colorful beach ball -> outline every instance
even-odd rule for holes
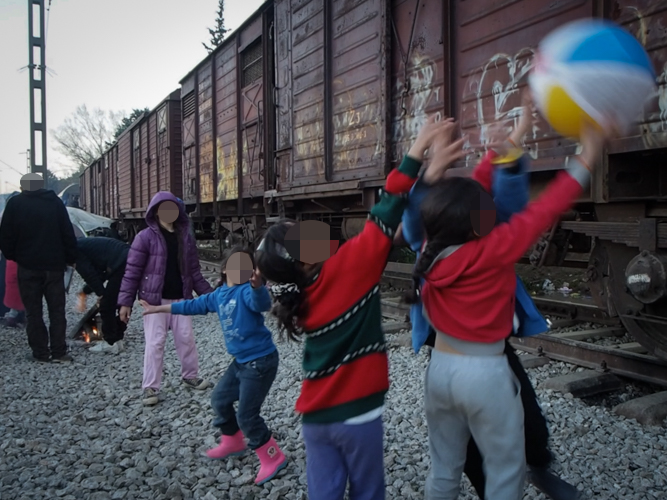
[[[614,126],[620,133],[627,133],[628,129],[640,116],[646,99],[656,90],[656,76],[651,62],[644,48],[630,33],[608,21],[587,19],[573,22],[556,29],[543,40],[538,48],[534,70],[531,74],[529,81],[535,104],[553,129],[563,136],[578,139],[585,122],[604,129]]]

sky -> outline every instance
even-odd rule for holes
[[[128,112],[135,108],[153,108],[179,86],[179,81],[207,55],[202,43],[210,41],[207,28],[214,25],[219,0],[51,0],[46,37],[46,65],[53,74],[46,76],[47,122],[47,165],[57,176],[64,176],[71,172],[71,166],[66,159],[55,151],[51,131],[58,127],[79,105],[84,104],[89,108]],[[19,71],[28,64],[28,0],[0,0],[0,131],[0,194],[17,190],[21,175],[27,172],[26,150],[30,148],[29,95],[29,75],[27,70]],[[264,0],[226,0],[224,17],[226,29],[235,29],[262,4]]]

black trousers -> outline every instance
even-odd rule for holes
[[[537,401],[536,393],[525,370],[513,348],[506,342],[505,351],[509,364],[521,385],[521,396],[524,409],[524,422],[526,457],[527,465],[535,467],[546,467],[551,463],[552,456],[548,448],[549,433],[546,420]],[[467,455],[464,471],[473,485],[481,500],[484,500],[485,480],[483,468],[483,459],[473,439],[468,444]]]
[[[113,273],[109,275],[104,294],[100,301],[99,313],[102,320],[102,331],[104,339],[108,344],[112,345],[116,342],[123,339],[127,325],[121,321],[118,315],[119,308],[117,304],[125,268],[124,266]]]
[[[41,271],[31,270],[18,266],[18,274],[19,290],[26,314],[26,328],[29,345],[32,350],[34,357],[40,359],[59,358],[67,354],[65,305],[66,301],[64,279],[64,271]],[[48,333],[43,318],[43,299],[46,299],[50,323]]]

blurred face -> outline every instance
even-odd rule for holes
[[[304,221],[293,225],[288,231],[285,238],[285,247],[291,256],[298,261],[311,265],[323,262],[336,252],[340,241],[330,239],[330,226],[324,222],[316,221]]]
[[[475,200],[474,207],[470,214],[473,229],[476,235],[480,237],[487,236],[496,224],[496,211],[494,202],[490,194],[486,192],[481,192],[479,195],[479,200]]]
[[[175,202],[169,201],[165,201],[160,204],[157,211],[157,215],[160,221],[165,223],[170,224],[176,221],[179,215],[179,210]]]
[[[20,181],[20,186],[23,191],[35,191],[44,188],[44,181],[41,175],[34,173],[30,173],[23,176]]]
[[[249,255],[238,251],[230,256],[226,264],[225,273],[229,282],[235,285],[243,284],[249,281],[252,275],[253,269],[252,261]]]

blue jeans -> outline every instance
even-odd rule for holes
[[[361,424],[332,423],[328,424],[303,424],[302,431],[306,447],[306,458],[308,489],[309,500],[343,500],[346,487],[349,479],[350,487],[349,496],[350,500],[385,500],[383,440],[383,429],[382,418],[379,417],[373,421]]]
[[[259,448],[268,442],[271,437],[271,433],[260,414],[260,410],[276,376],[279,359],[278,351],[242,364],[234,360],[221,378],[212,392],[211,403],[216,416],[212,424],[221,430],[222,434],[231,436],[241,430],[248,440],[248,447],[253,450]],[[238,401],[238,412],[235,412],[233,404]]]

